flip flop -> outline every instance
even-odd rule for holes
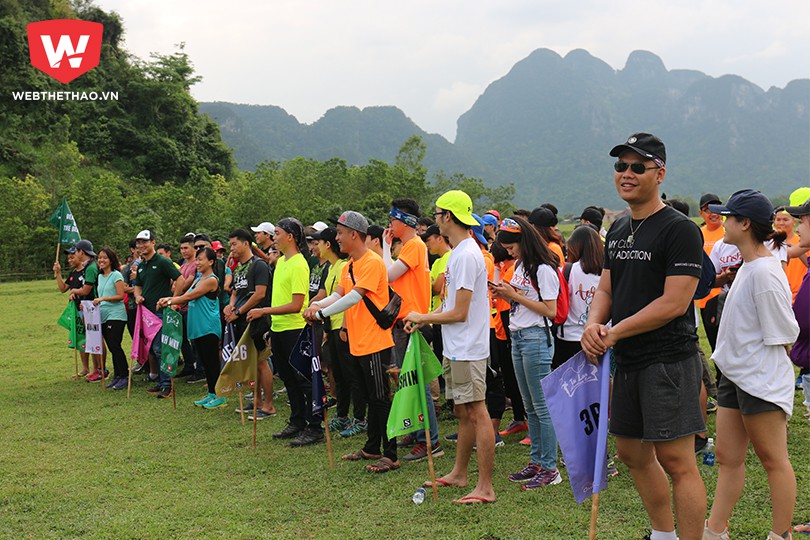
[[[366,466],[366,470],[369,472],[378,473],[380,474],[399,469],[400,465],[398,461],[394,463],[390,458],[384,457],[380,459],[380,460],[373,464]]]
[[[452,484],[442,478],[438,478],[435,482],[437,488],[446,487],[467,487],[465,486],[461,486],[454,484]],[[432,488],[433,486],[430,481],[426,481],[423,485],[424,488]]]
[[[490,500],[479,496],[469,495],[453,501],[454,503],[464,505],[487,504],[495,503],[495,500]]]
[[[352,461],[371,460],[375,459],[378,460],[383,456],[379,455],[369,454],[365,452],[361,449],[352,453],[342,456],[341,460]]]
[[[793,531],[798,534],[806,535],[810,535],[810,522],[806,522],[804,523],[793,527]]]

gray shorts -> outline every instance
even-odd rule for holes
[[[717,400],[720,407],[740,410],[740,414],[747,415],[771,411],[782,411],[781,407],[775,404],[751,395],[741,389],[726,377],[721,375],[718,385]]]
[[[699,397],[700,392],[702,367],[699,357],[695,354],[683,360],[672,363],[655,363],[639,370],[627,371],[618,365],[614,377],[610,415],[610,433],[616,436],[637,439],[650,442],[670,441],[705,431]]]

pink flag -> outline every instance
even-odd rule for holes
[[[132,358],[142,365],[147,362],[150,349],[153,340],[162,327],[162,320],[141,304],[137,305],[135,328],[132,345]]]

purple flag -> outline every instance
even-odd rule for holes
[[[162,326],[162,320],[141,304],[137,305],[135,328],[133,338],[131,354],[133,359],[143,365],[148,361],[148,357],[152,341]]]
[[[592,494],[597,493],[607,485],[605,459],[607,436],[607,419],[609,388],[609,354],[604,355],[598,367],[589,363],[583,352],[579,352],[541,381],[550,415],[565,462],[575,499],[580,504]]]

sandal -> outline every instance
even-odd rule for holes
[[[804,523],[793,527],[793,531],[796,533],[804,535],[810,535],[810,522],[806,522]]]
[[[385,473],[390,471],[399,469],[400,465],[399,461],[394,462],[390,458],[384,457],[378,461],[371,465],[366,466],[366,470],[370,472],[377,473]]]
[[[352,453],[342,456],[342,460],[352,461],[371,460],[378,460],[382,457],[381,455],[369,454],[361,449]]]

